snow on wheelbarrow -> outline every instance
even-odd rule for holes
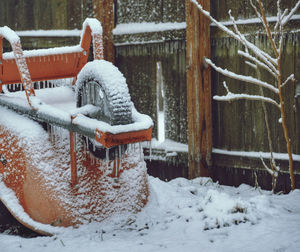
[[[94,221],[101,221],[115,214],[126,212],[138,212],[146,204],[148,195],[147,171],[142,152],[141,141],[151,141],[153,123],[150,117],[137,112],[131,100],[125,78],[113,64],[103,60],[102,27],[97,19],[85,19],[80,42],[78,46],[22,51],[19,37],[8,27],[0,27],[0,89],[4,91],[0,96],[0,199],[16,219],[34,231],[48,235],[61,232],[62,227],[75,226]],[[73,86],[63,86],[51,88],[35,89],[33,82],[61,79],[74,78]],[[22,83],[24,91],[8,92],[7,85]],[[13,51],[6,53],[2,52],[3,37],[9,42]],[[93,38],[94,61],[87,63],[90,45]]]

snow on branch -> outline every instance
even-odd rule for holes
[[[217,27],[226,33],[233,38],[242,43],[242,44],[248,48],[258,57],[266,64],[270,67],[272,67],[269,65],[277,66],[277,60],[273,58],[268,54],[247,40],[243,34],[241,38],[238,34],[237,34],[215,19],[210,15],[210,12],[204,10],[202,6],[195,0],[189,0],[194,4],[195,4],[197,8],[201,11],[201,13],[211,20]]]
[[[298,1],[294,7],[295,8],[292,8],[289,14],[283,18],[282,22],[282,26],[285,26],[287,22],[288,22],[298,9],[300,6],[300,1]]]
[[[242,50],[238,50],[238,54],[252,61],[257,65],[261,67],[269,72],[276,78],[279,76],[278,70],[275,67],[272,69],[268,66],[256,58],[250,55],[249,53],[241,51]]]
[[[295,82],[296,80],[294,76],[294,74],[291,74],[283,83],[281,86],[282,87],[286,85],[289,81]]]
[[[226,76],[231,78],[249,83],[251,83],[268,89],[272,91],[277,94],[279,93],[278,89],[276,88],[272,85],[266,82],[264,82],[251,76],[240,75],[230,71],[226,69],[223,69],[215,65],[210,59],[206,58],[205,57],[205,62],[212,67],[218,72]]]
[[[268,167],[264,161],[261,155],[260,158],[264,167],[270,175],[274,176],[276,179],[278,176],[278,169],[277,171],[278,167],[276,166],[275,165],[276,169],[277,170],[273,170]]]
[[[219,101],[226,101],[243,100],[253,100],[266,102],[274,105],[278,108],[280,109],[280,105],[274,100],[268,97],[266,97],[258,95],[240,94],[235,94],[229,91],[225,81],[224,80],[223,84],[227,92],[228,93],[224,96],[219,96],[217,95],[213,96],[213,99]]]

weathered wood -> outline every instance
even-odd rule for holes
[[[187,94],[188,124],[189,165],[189,178],[193,178],[199,176],[208,176],[211,163],[212,137],[211,108],[211,97],[210,70],[203,65],[203,57],[210,57],[210,39],[209,22],[204,16],[200,14],[197,8],[187,0],[186,3],[186,17],[187,27],[186,31],[187,49],[186,55],[187,57]],[[206,10],[210,11],[210,1],[206,0],[200,0],[199,2]]]
[[[250,101],[238,101],[229,103],[213,101],[213,123],[214,127],[213,136],[214,147],[229,150],[258,151],[269,151],[267,135],[262,107],[260,102]],[[243,48],[240,44],[229,38],[212,37],[212,57],[215,63],[219,66],[241,74],[245,74],[255,76],[255,72],[252,71],[251,68],[244,64],[244,59],[237,55],[237,50]],[[285,53],[283,58],[284,74],[285,78],[294,72],[296,80],[300,79],[299,67],[300,65],[299,57],[300,53],[299,46],[297,42],[300,38],[299,32],[292,32],[285,35],[284,42]],[[293,84],[291,83],[284,87],[284,94],[286,98],[286,108],[288,124],[293,142],[293,152],[299,155],[299,129],[300,125],[297,119],[297,105],[295,97],[295,89],[298,82]],[[242,92],[252,94],[259,94],[259,88],[249,85],[227,78],[213,71],[212,76],[212,83],[213,95],[224,95],[226,91],[221,83],[225,80],[227,84],[232,92]],[[277,108],[273,107],[272,105],[266,104],[269,117],[274,151],[285,153],[286,149],[281,125],[278,121],[280,114]],[[251,41],[269,51],[269,45],[265,43],[265,35],[260,35],[254,34],[249,37]],[[261,76],[264,81],[272,82],[273,78],[269,73],[262,71]],[[265,90],[265,94],[272,97],[274,99],[278,99],[273,95],[271,95],[269,91]]]
[[[112,0],[93,0],[94,10],[94,17],[96,17],[101,22],[103,30],[103,34],[104,54],[104,59],[110,61],[110,62],[114,62],[114,54],[115,54],[114,50],[113,35],[112,31],[114,27],[114,1]]]
[[[157,137],[157,124],[156,91],[156,66],[157,62],[161,62],[162,72],[163,77],[165,112],[165,133],[167,138],[177,142],[187,143],[187,129],[186,90],[185,72],[186,70],[185,48],[186,44],[184,40],[178,41],[168,41],[157,43],[125,45],[116,47],[116,64],[126,78],[132,99],[138,111],[145,113],[152,117],[154,122],[153,137]]]
[[[185,2],[182,0],[117,0],[116,3],[117,16],[116,21],[117,24],[124,23],[132,23],[151,22],[155,23],[166,22],[185,22],[185,14],[184,10],[185,6]]]

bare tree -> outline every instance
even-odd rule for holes
[[[244,99],[262,101],[268,135],[270,154],[270,163],[271,169],[266,165],[262,158],[263,165],[273,177],[273,191],[276,185],[279,169],[276,165],[273,153],[272,142],[265,103],[270,103],[279,109],[281,115],[280,122],[282,126],[289,159],[289,171],[292,191],[295,189],[295,182],[293,168],[293,161],[291,145],[286,119],[285,108],[285,99],[282,93],[282,89],[287,83],[295,81],[294,74],[290,74],[286,79],[283,79],[281,64],[283,51],[284,29],[285,26],[300,6],[300,0],[295,5],[291,10],[286,9],[282,11],[280,6],[282,1],[277,0],[277,20],[275,25],[271,27],[267,20],[262,0],[249,0],[252,7],[263,26],[272,48],[272,56],[248,40],[245,35],[241,33],[234,18],[229,10],[229,15],[233,25],[233,30],[231,30],[221,23],[212,17],[208,11],[204,10],[202,6],[195,0],[189,0],[195,4],[202,14],[208,18],[220,29],[231,37],[240,42],[243,46],[244,50],[238,50],[238,54],[245,58],[245,63],[256,70],[257,77],[242,75],[236,73],[216,66],[209,58],[204,59],[205,63],[212,67],[216,71],[228,77],[244,82],[249,85],[257,85],[260,89],[260,95],[252,95],[241,93],[231,93],[225,81],[223,84],[227,92],[226,96],[214,96],[213,99],[220,101],[231,101]],[[262,81],[260,77],[260,69],[268,71],[275,80],[275,86],[270,82]],[[268,89],[277,96],[279,101],[265,95],[263,89]]]

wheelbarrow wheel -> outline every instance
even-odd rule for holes
[[[126,82],[126,80],[120,71],[112,63],[102,60],[95,60],[95,61],[87,63],[80,72],[76,84],[76,91],[77,107],[81,107],[90,104],[96,106],[98,110],[93,114],[89,114],[90,117],[106,122],[111,125],[123,125],[132,123],[132,104],[128,88]],[[97,157],[103,159],[106,157],[106,149],[98,143],[92,139],[86,138],[84,137],[90,151]],[[109,149],[109,158],[113,159],[120,154],[119,147],[113,147]],[[123,153],[127,146],[123,146],[120,149]]]

